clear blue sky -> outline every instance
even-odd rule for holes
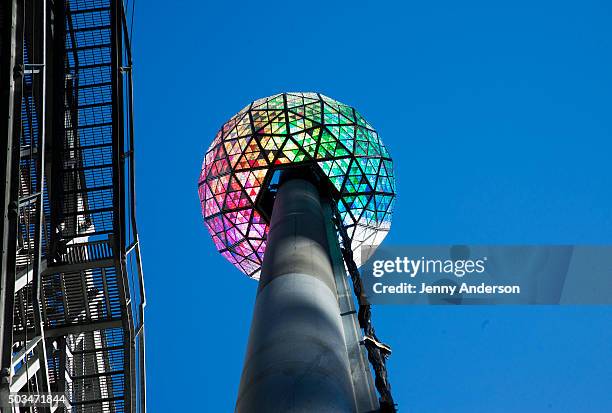
[[[306,2],[184,1],[172,3],[154,0],[136,3],[134,43],[138,212],[147,290],[148,401],[151,412],[174,411],[175,391],[185,391],[198,398],[196,412],[233,412],[257,284],[243,276],[217,253],[202,222],[197,192],[197,180],[204,152],[221,124],[251,100],[283,91],[317,91],[356,107],[377,128],[395,160],[399,197],[388,243],[612,243],[612,24],[612,3],[605,1],[424,1],[414,2],[310,1]],[[451,412],[528,413],[551,412],[612,413],[612,311],[611,307],[484,308],[378,307],[374,309],[377,332],[395,348],[389,363],[392,386],[402,412],[421,413]]]

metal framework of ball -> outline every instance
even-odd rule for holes
[[[205,223],[219,252],[234,265],[251,278],[258,279],[266,247],[268,223],[259,202],[275,171],[281,168],[309,165],[327,177],[335,190],[334,201],[352,241],[352,248],[355,252],[362,246],[378,246],[389,231],[395,195],[395,187],[392,160],[377,132],[355,109],[318,93],[283,93],[257,100],[245,107],[222,126],[206,153],[198,183],[198,191]]]

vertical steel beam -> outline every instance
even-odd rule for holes
[[[113,142],[113,174],[114,230],[113,237],[115,257],[115,264],[118,271],[118,280],[120,287],[122,313],[126,315],[123,319],[124,342],[126,351],[124,358],[124,390],[125,404],[129,411],[136,411],[135,345],[133,319],[129,284],[126,265],[125,208],[125,162],[124,109],[123,104],[124,98],[122,73],[123,57],[123,39],[122,34],[123,24],[123,0],[111,0],[110,10],[112,43],[111,50],[111,80],[112,94],[115,98],[112,107]]]
[[[48,184],[49,199],[51,207],[50,226],[50,242],[48,260],[51,264],[59,258],[61,252],[59,228],[63,205],[62,192],[63,147],[64,143],[66,118],[65,109],[66,103],[66,70],[65,66],[66,52],[65,48],[66,26],[65,0],[55,0],[53,10],[54,19],[53,26],[53,40],[52,51],[53,55],[52,72],[53,115],[51,141],[47,143],[51,153],[51,174],[52,178]]]
[[[351,374],[327,241],[327,223],[324,218],[318,189],[309,181],[285,175],[281,181],[272,212],[268,241],[261,274],[236,408],[237,413],[279,412],[288,413],[294,412],[343,413],[356,411]]]
[[[8,394],[10,390],[10,377],[12,357],[13,333],[13,314],[16,262],[16,244],[18,220],[19,172],[21,121],[21,112],[23,64],[22,50],[23,40],[22,11],[18,0],[7,0],[0,3],[0,133],[2,144],[0,144],[0,167],[3,175],[0,182],[1,210],[1,224],[0,289],[0,402],[2,407],[8,406]]]
[[[123,76],[126,80],[126,119],[128,126],[126,129],[129,137],[129,146],[128,150],[129,156],[129,186],[128,188],[130,208],[129,208],[131,228],[134,239],[132,240],[134,247],[138,279],[139,293],[141,302],[138,311],[138,317],[139,323],[138,330],[135,334],[134,339],[138,341],[138,358],[139,392],[140,394],[137,411],[146,412],[146,377],[145,354],[145,338],[144,311],[146,304],[146,298],[142,268],[140,247],[140,243],[137,230],[135,210],[136,206],[135,199],[136,194],[135,187],[135,167],[134,144],[133,99],[132,57],[131,50],[131,40],[129,34],[126,17],[125,7],[121,15],[122,19],[124,43],[127,62],[127,67],[122,69]]]
[[[350,280],[347,273],[338,241],[338,234],[334,225],[327,225],[327,236],[337,290],[338,299],[351,370],[352,380],[357,410],[360,413],[376,411],[380,408],[365,349],[362,343],[362,334],[359,324],[352,290],[349,284]],[[324,218],[326,222],[333,222],[332,199],[325,199],[323,203]]]
[[[31,58],[33,62],[32,69],[33,74],[33,95],[35,99],[38,121],[38,129],[36,161],[35,169],[37,174],[35,185],[32,190],[36,195],[35,226],[33,260],[33,282],[32,289],[34,320],[37,335],[43,337],[42,297],[41,291],[42,279],[42,265],[41,261],[44,230],[43,195],[45,188],[44,174],[45,170],[46,109],[47,49],[47,2],[43,0],[38,0],[33,3],[34,22],[38,25],[32,28],[32,44],[37,46],[32,51]],[[37,347],[37,352],[41,360],[39,379],[40,391],[49,391],[49,378],[46,360],[46,347],[45,340],[41,340]]]

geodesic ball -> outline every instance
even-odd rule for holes
[[[206,153],[199,181],[199,196],[206,225],[217,248],[225,258],[248,276],[258,280],[265,250],[268,224],[257,204],[276,169],[300,165],[310,165],[320,169],[337,191],[337,206],[352,242],[352,249],[357,252],[360,246],[377,246],[382,242],[390,227],[395,190],[392,160],[377,132],[355,109],[318,93],[284,93],[257,100],[245,107],[222,126]],[[360,254],[355,254],[358,266]]]

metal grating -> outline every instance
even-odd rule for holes
[[[85,324],[103,321],[121,320],[122,316],[121,307],[121,300],[115,267],[106,268],[96,268],[75,272],[56,273],[45,277],[43,284],[46,326],[50,329],[73,324]]]
[[[114,227],[113,202],[114,198],[113,191],[114,167],[113,160],[113,105],[117,104],[113,97],[112,86],[113,62],[111,58],[112,50],[111,1],[91,1],[74,0],[66,2],[65,71],[66,75],[65,124],[65,138],[63,142],[61,177],[63,188],[62,208],[58,221],[65,224],[60,229],[62,242],[85,235],[90,236],[112,234]]]
[[[71,335],[67,337],[67,356],[66,367],[70,380],[67,391],[75,396],[74,406],[78,411],[95,412],[106,412],[127,411],[124,398],[125,384],[125,373],[123,369],[125,362],[125,355],[123,347],[124,334],[122,329],[109,329],[105,330],[89,332],[85,334]]]
[[[144,291],[139,244],[134,213],[134,191],[131,60],[128,30],[122,2],[118,0],[33,0],[29,2],[10,0],[0,6],[0,74],[9,84],[13,104],[0,103],[16,121],[1,124],[9,131],[10,139],[0,157],[11,180],[1,184],[6,198],[1,208],[9,213],[2,221],[3,232],[9,235],[6,250],[3,237],[3,258],[12,258],[2,279],[9,279],[10,290],[0,289],[2,317],[6,328],[2,330],[2,372],[9,371],[9,380],[0,381],[0,401],[11,391],[53,391],[66,393],[70,403],[52,408],[72,412],[145,412],[144,349]],[[47,96],[45,85],[51,78],[45,75],[48,65],[53,65],[53,84]],[[5,61],[15,69],[6,71]],[[7,19],[16,17],[15,24],[9,24]],[[17,73],[16,82],[12,82],[12,73]],[[14,37],[17,43],[6,42]]]
[[[132,134],[125,129],[131,125],[131,114],[123,111],[125,76],[119,70],[127,45],[122,39],[122,2],[108,0],[69,0],[64,3],[65,28],[64,84],[61,152],[56,155],[54,188],[59,195],[52,213],[52,220],[55,225],[49,266],[43,279],[45,325],[50,335],[57,334],[63,338],[55,342],[63,358],[49,360],[51,382],[68,393],[73,411],[100,412],[144,411],[144,383],[135,367],[140,365],[144,372],[144,362],[133,343],[143,340],[141,316],[135,322],[132,312],[131,290],[135,290],[139,296],[142,273],[138,261],[137,276],[140,282],[134,286],[131,268],[122,263],[129,262],[132,251],[139,250],[138,242],[126,242],[126,233],[136,234],[132,208],[127,210],[125,200],[133,198],[132,174],[122,189],[126,159],[122,149]]]

